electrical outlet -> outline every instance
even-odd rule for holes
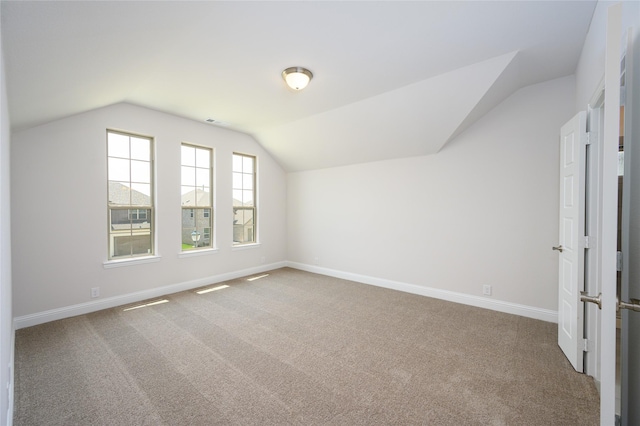
[[[319,264],[319,260],[318,257],[314,257],[314,264],[317,265]]]
[[[483,295],[490,296],[491,296],[492,292],[492,288],[491,285],[483,285]]]
[[[91,298],[96,298],[100,296],[100,288],[98,287],[93,287],[95,288],[91,288]]]
[[[264,263],[262,264],[266,263],[266,257],[263,256],[261,259],[261,263]]]

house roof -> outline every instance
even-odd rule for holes
[[[288,172],[434,153],[503,99],[521,87],[574,73],[596,1],[360,1],[240,2],[232,1],[180,2],[36,2],[2,1],[0,10],[11,126],[15,131],[95,108],[126,102],[201,121],[212,117],[219,125],[252,135]],[[286,89],[280,72],[289,66],[305,66],[315,74],[309,86],[299,93]]]
[[[210,192],[197,188],[189,192],[184,193],[181,197],[181,205],[186,207],[187,206],[197,206],[202,207],[211,206],[211,196]]]
[[[151,206],[151,201],[150,196],[144,194],[118,182],[109,181],[109,204],[119,206],[127,206],[131,205],[136,206]]]

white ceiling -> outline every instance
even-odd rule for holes
[[[229,128],[250,134],[290,172],[437,152],[445,143],[518,88],[574,73],[596,1],[413,1],[187,2],[17,2],[1,1],[2,34],[12,129],[18,130],[117,102],[128,102],[200,121],[211,118],[227,123]],[[305,66],[315,74],[309,86],[303,92],[288,91],[279,73],[289,66]]]

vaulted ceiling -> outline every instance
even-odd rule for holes
[[[128,102],[203,122],[209,117],[221,122],[222,126],[252,135],[288,172],[433,153],[518,88],[574,73],[596,1],[402,1],[198,2],[114,2],[104,1],[52,2],[2,1],[0,10],[10,117],[13,130],[23,129],[74,114],[120,102]],[[288,90],[280,76],[282,70],[291,66],[305,66],[315,74],[309,86],[299,93]]]

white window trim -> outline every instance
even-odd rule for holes
[[[261,245],[259,236],[261,227],[257,225],[260,225],[259,217],[260,213],[259,204],[259,178],[258,180],[259,172],[259,158],[257,154],[250,154],[245,152],[233,151],[232,156],[236,154],[242,156],[253,157],[255,162],[254,165],[254,203],[253,207],[254,213],[254,241],[246,243],[232,243],[232,251],[246,249],[250,249]],[[233,166],[232,168],[232,174],[233,172]]]
[[[178,258],[195,256],[200,255],[209,255],[218,251],[218,247],[216,245],[216,239],[215,232],[217,228],[216,224],[217,218],[215,202],[215,196],[216,192],[215,183],[216,185],[215,173],[217,169],[215,162],[216,162],[216,157],[215,148],[210,146],[195,144],[183,141],[180,145],[181,147],[186,145],[198,149],[202,149],[210,151],[210,165],[209,169],[210,173],[210,188],[211,192],[210,199],[210,206],[181,206],[181,214],[184,209],[188,208],[192,208],[191,218],[195,218],[195,209],[209,209],[210,227],[210,236],[211,246],[202,248],[196,247],[192,249],[179,251]],[[180,162],[182,168],[182,158]]]
[[[200,256],[217,254],[220,250],[217,248],[203,248],[203,249],[187,251],[183,251],[179,253],[178,254],[178,258],[184,258]]]
[[[157,168],[156,159],[156,142],[155,137],[138,133],[112,128],[106,128],[108,144],[108,133],[115,133],[135,137],[150,139],[150,160],[151,198],[152,202],[150,206],[138,206],[133,208],[140,209],[151,210],[151,237],[153,253],[147,256],[143,255],[134,255],[126,257],[122,257],[110,258],[110,252],[112,248],[109,241],[107,243],[108,248],[107,259],[103,264],[105,269],[129,265],[118,265],[122,263],[136,264],[141,263],[147,263],[159,261],[161,256],[157,253],[158,246],[156,222],[157,216],[156,185]],[[111,206],[107,202],[107,211],[109,216],[111,208],[117,208],[122,207],[132,209],[132,206]],[[110,230],[107,235],[108,240],[112,239]],[[109,175],[107,170],[107,187],[109,184]],[[107,163],[109,157],[107,147]],[[147,260],[155,258],[159,260]]]
[[[232,251],[237,251],[251,249],[259,248],[262,244],[258,242],[255,243],[250,243],[234,245],[231,247]]]
[[[132,266],[142,264],[159,262],[161,259],[161,255],[155,255],[153,256],[144,256],[132,258],[122,259],[118,259],[110,260],[103,262],[103,267],[106,269],[121,267]]]

